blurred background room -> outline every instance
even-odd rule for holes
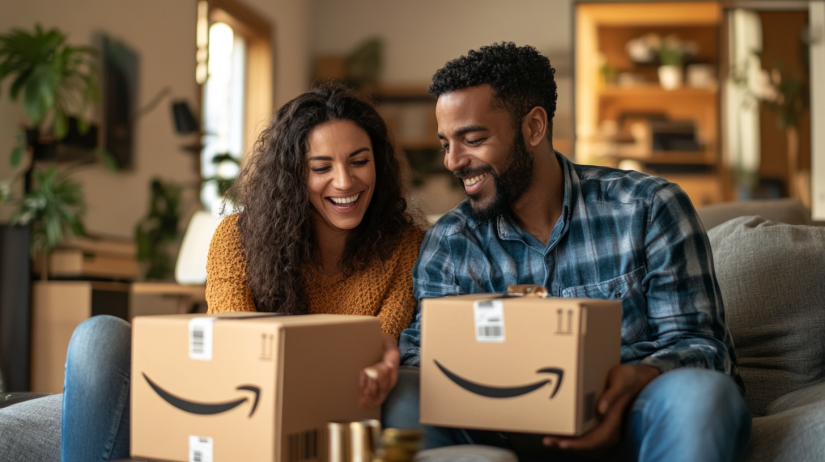
[[[103,313],[124,316],[204,310],[205,252],[222,210],[223,196],[274,109],[325,79],[345,82],[375,102],[409,164],[409,199],[431,222],[464,199],[464,192],[443,164],[432,99],[426,91],[433,73],[448,61],[481,46],[503,41],[533,46],[551,59],[558,86],[558,105],[554,120],[553,147],[576,162],[636,170],[663,177],[682,186],[697,209],[747,201],[759,207],[781,199],[795,199],[808,222],[825,221],[825,2],[801,0],[730,1],[422,0],[238,0],[114,1],[0,0],[0,373],[6,389],[50,391],[60,388],[66,345],[74,327],[88,316]]]

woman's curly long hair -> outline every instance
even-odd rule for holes
[[[229,194],[242,209],[237,223],[246,257],[248,282],[258,311],[299,314],[308,312],[308,298],[304,290],[303,277],[307,267],[318,263],[317,246],[307,185],[307,164],[308,136],[316,126],[334,120],[350,120],[366,131],[372,143],[376,178],[374,194],[360,224],[350,231],[340,263],[345,275],[363,268],[377,257],[384,261],[391,257],[405,230],[414,223],[403,194],[401,164],[385,123],[373,106],[345,87],[337,84],[326,84],[300,95],[281,107],[256,142],[252,155],[244,165],[235,184]]]

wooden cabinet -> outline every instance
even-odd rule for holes
[[[626,167],[628,160],[636,161],[630,166],[680,184],[696,206],[723,201],[727,195],[720,159],[720,97],[718,86],[721,10],[717,2],[672,2],[612,3],[581,3],[576,6],[576,90],[576,158],[577,162]],[[712,75],[701,85],[686,80],[679,88],[667,89],[659,84],[658,70],[660,62],[657,56],[648,63],[630,59],[627,42],[653,34],[661,38],[674,37],[693,46],[693,52],[685,58],[684,65],[701,64]],[[675,143],[662,148],[662,126],[685,127],[690,135],[690,142],[682,149]]]
[[[63,391],[64,377],[64,369],[69,343],[76,327],[91,316],[105,314],[115,316],[127,321],[129,313],[129,284],[106,282],[76,281],[37,281],[32,284],[32,344],[31,391],[47,393],[59,393]]]

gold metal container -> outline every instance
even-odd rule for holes
[[[376,450],[381,433],[381,425],[378,420],[370,419],[371,420],[331,422],[328,423],[328,462],[372,462],[376,454]]]
[[[384,430],[381,439],[381,446],[378,452],[378,459],[382,462],[412,462],[420,448],[420,444],[423,434],[421,430],[389,428]]]

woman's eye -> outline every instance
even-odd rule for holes
[[[353,165],[360,166],[366,165],[369,161],[369,159],[363,159],[365,160],[361,160],[353,161]]]
[[[320,173],[324,173],[330,170],[330,167],[314,167],[316,168],[311,168],[311,170],[312,172],[320,174]]]

